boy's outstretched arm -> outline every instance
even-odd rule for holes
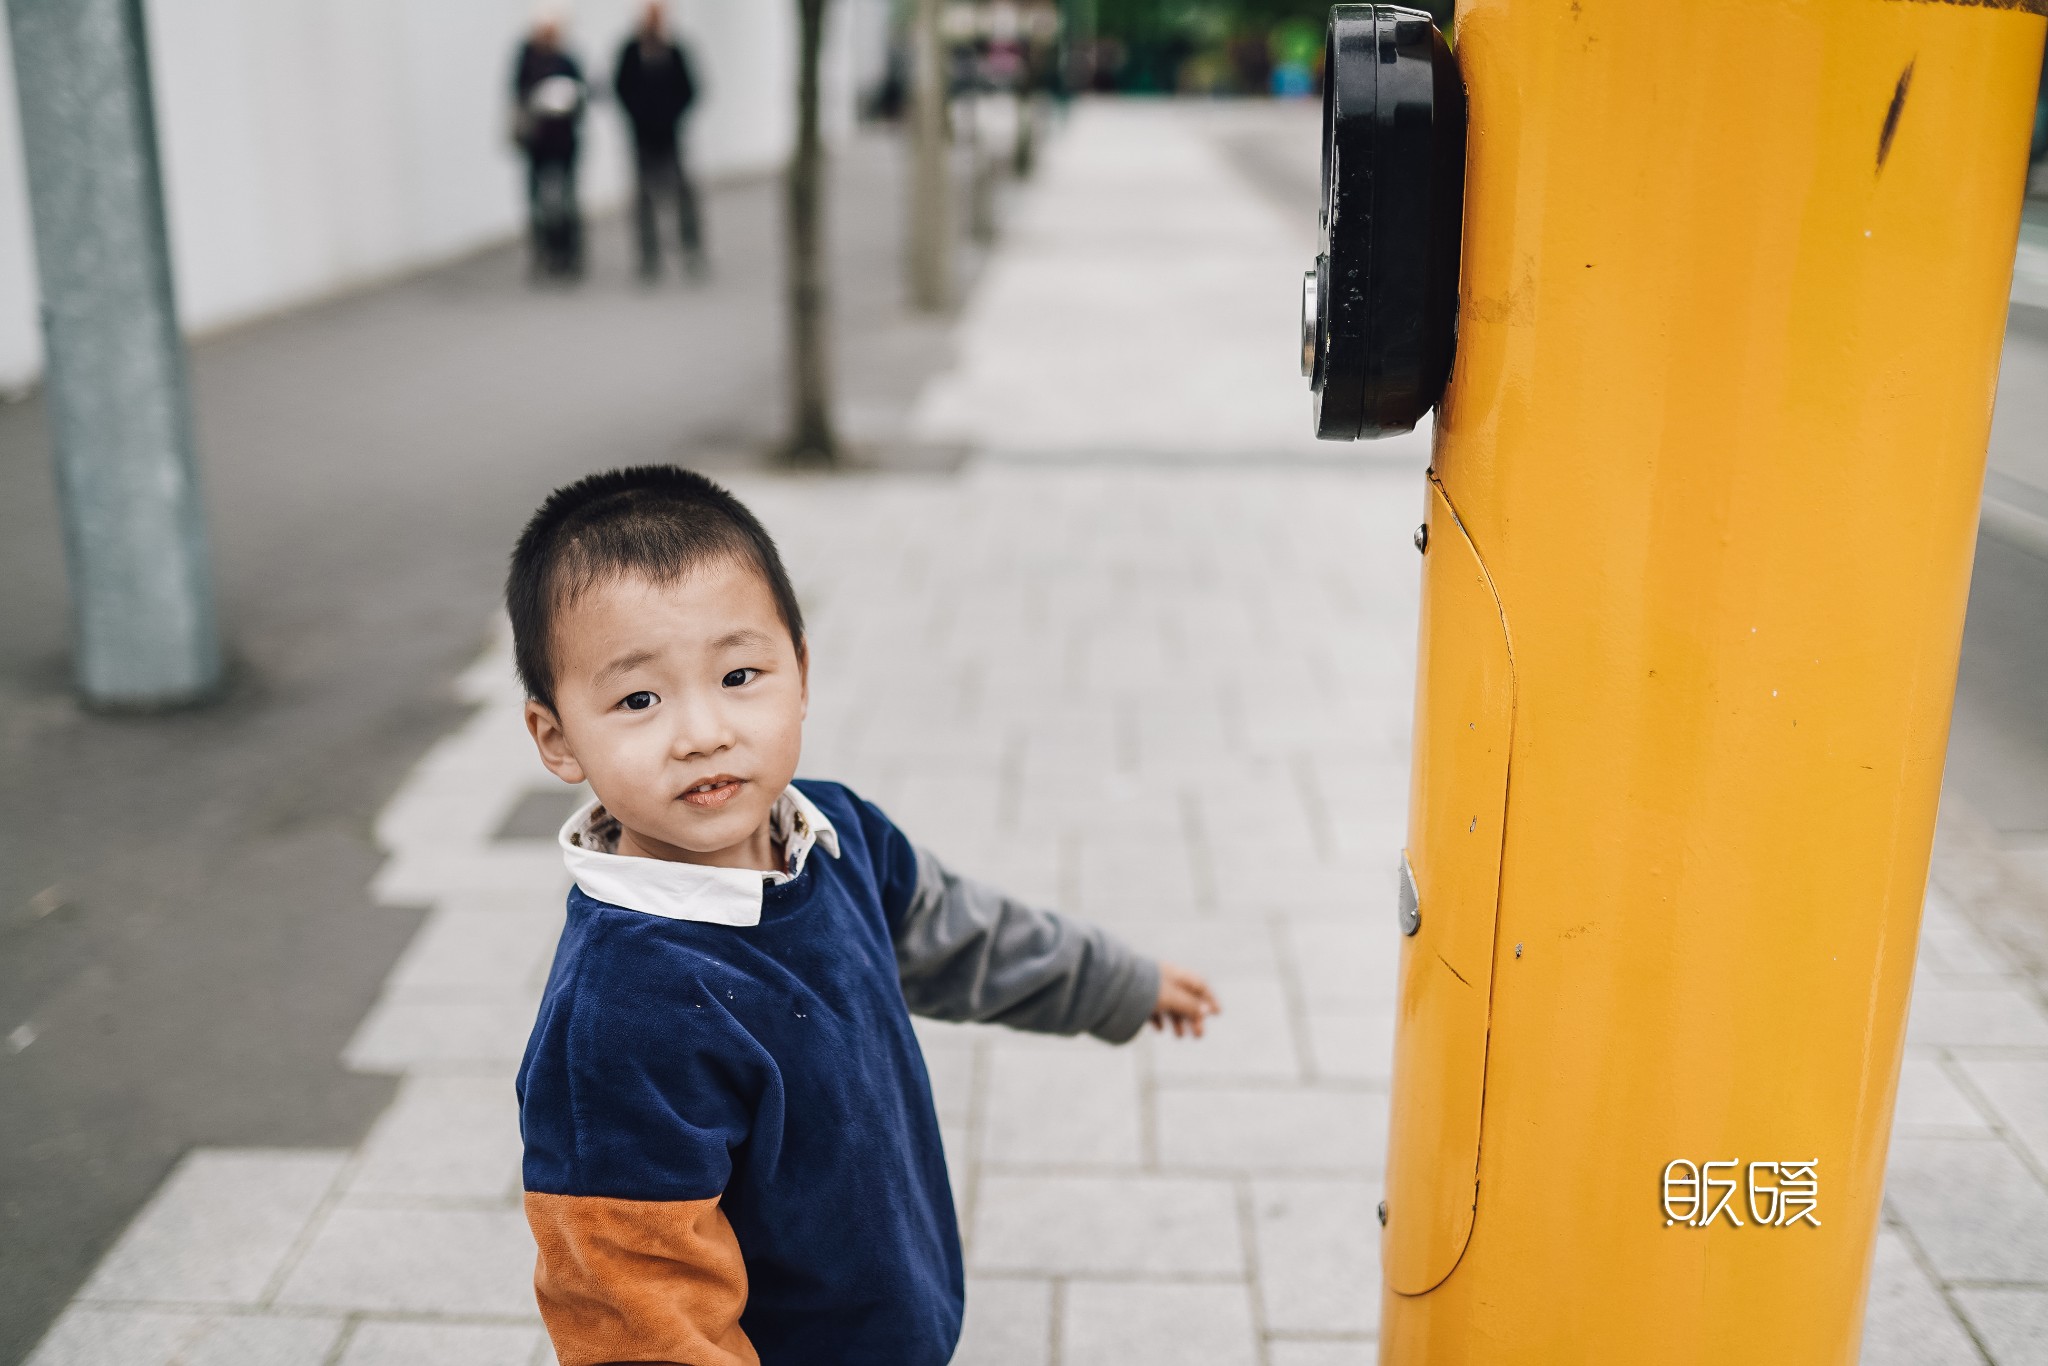
[[[1200,1034],[1202,1019],[1220,1009],[1206,982],[1198,974],[1140,955],[1103,930],[1027,904],[949,870],[927,850],[917,848],[915,885],[892,930],[905,1000],[914,1013],[947,1020],[996,1023],[1030,1031],[1071,1035],[1085,1032],[1112,1043],[1128,1041],[1147,1023]]]

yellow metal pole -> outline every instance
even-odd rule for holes
[[[1855,1362],[1950,709],[2043,35],[2042,0],[1461,0],[1455,38],[1471,107],[1459,340],[1430,480],[1409,860],[1416,930],[1404,943],[1383,1254],[1382,1361],[1393,1365]]]

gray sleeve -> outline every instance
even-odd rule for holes
[[[952,873],[926,850],[918,848],[916,888],[895,930],[895,950],[904,997],[913,1013],[946,1020],[996,1023],[1029,1031],[1070,1035],[1085,1032],[1112,1043],[1127,1042],[1144,1025],[1157,1001],[1159,967],[1102,930],[1014,900],[985,885]]]

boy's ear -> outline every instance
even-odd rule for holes
[[[582,767],[569,747],[558,717],[552,709],[534,699],[527,699],[524,709],[524,720],[544,766],[565,783],[574,784],[584,781],[585,775]]]
[[[798,643],[797,652],[801,690],[801,715],[807,719],[808,711],[808,640]]]

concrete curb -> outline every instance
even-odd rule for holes
[[[2048,520],[1996,499],[1987,497],[1983,503],[1982,528],[2000,540],[2044,559],[2048,559]]]

